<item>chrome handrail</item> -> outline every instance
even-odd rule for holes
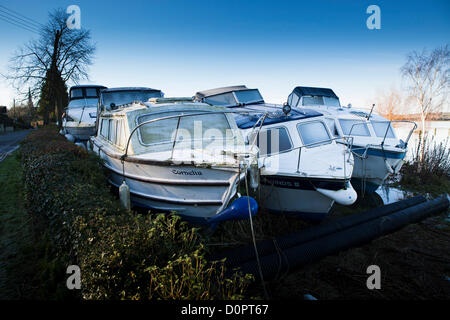
[[[137,125],[131,132],[127,140],[126,148],[125,149],[125,153],[120,157],[123,161],[127,156],[130,142],[133,135],[139,128],[145,125],[153,123],[159,121],[170,119],[176,119],[174,118],[180,119],[183,117],[187,117],[203,115],[218,114],[238,113],[242,113],[246,114],[253,113],[261,114],[260,111],[229,111],[203,111],[203,112],[184,114],[175,115],[162,117],[145,121]],[[265,112],[258,120],[259,121],[263,116],[264,118],[268,115]],[[175,146],[174,142],[172,150],[172,156],[173,154],[173,150]],[[178,132],[178,125],[177,130]]]
[[[413,121],[403,120],[391,120],[387,121],[377,121],[379,122],[383,122],[388,123],[383,139],[380,144],[367,144],[364,148],[365,150],[362,155],[356,154],[358,153],[353,152],[354,154],[355,155],[361,158],[366,158],[367,156],[368,149],[371,147],[381,147],[384,151],[384,144],[387,137],[387,133],[388,133],[390,128],[394,128],[390,125],[394,122],[401,123],[410,123],[414,124],[413,128],[410,130],[405,142],[405,147],[402,149],[406,149],[408,143],[412,135],[412,134],[416,129],[417,128],[417,124]],[[351,136],[352,131],[354,126],[359,125],[366,124],[370,121],[363,122],[362,120],[358,123],[353,124],[349,133],[349,134],[345,136]]]
[[[334,141],[340,140],[344,140],[345,141],[346,149],[344,155],[344,179],[346,179],[346,172],[345,168],[346,156],[347,152],[350,156],[352,150],[353,142],[354,137],[349,137],[345,136],[343,137],[336,137],[308,144],[307,144],[286,150],[275,153],[270,153],[272,154],[265,155],[263,162],[265,165],[265,160],[270,157],[279,155],[291,152],[298,149],[299,151],[298,156],[296,173],[300,173],[299,169],[300,169],[301,156],[301,152],[303,148],[307,148],[313,146],[331,142]]]

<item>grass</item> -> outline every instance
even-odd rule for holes
[[[33,299],[42,300],[66,299],[72,296],[67,290],[62,290],[60,284],[63,279],[54,276],[58,274],[64,274],[63,266],[51,250],[51,241],[46,233],[39,233],[35,231],[38,227],[35,220],[29,215],[24,206],[23,173],[19,151],[16,151],[0,163],[0,185],[2,185],[2,192],[0,192],[0,300],[29,300]]]
[[[22,184],[22,170],[20,160],[16,151],[0,163],[0,184],[2,187],[2,192],[0,192],[0,262],[1,266],[0,271],[0,299],[9,299],[20,298],[23,294],[24,288],[27,284],[22,282],[23,274],[30,265],[30,259],[33,254],[29,251],[27,255],[21,255],[28,246],[32,246],[33,242],[32,232],[29,227],[29,218],[24,207]],[[14,272],[10,271],[18,270]]]

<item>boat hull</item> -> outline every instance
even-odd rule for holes
[[[298,216],[299,217],[306,220],[321,220],[326,217],[335,201],[329,197],[316,190],[317,187],[327,188],[330,190],[338,190],[345,185],[345,181],[338,180],[334,181],[327,179],[310,179],[301,177],[261,176],[261,188],[259,200],[259,205],[272,212]]]
[[[91,136],[95,135],[96,131],[95,125],[93,126],[79,126],[75,125],[71,126],[70,124],[65,124],[64,127],[65,133],[68,134],[72,135],[75,139],[75,141],[88,141]]]
[[[129,185],[131,202],[134,206],[151,209],[155,213],[162,213],[173,212],[192,221],[201,223],[215,216],[224,210],[236,193],[240,173],[238,168],[219,168],[177,164],[170,165],[144,161],[124,161],[124,176],[121,160],[117,157],[110,157],[94,143],[93,148],[94,152],[99,153],[101,158],[105,160],[104,165],[109,170],[109,183],[118,188],[124,181]]]
[[[364,156],[364,148],[361,147],[352,149],[353,152],[357,154],[354,157],[354,167],[352,175],[352,184],[358,191],[366,193],[373,193],[385,180],[391,173],[398,173],[403,164],[403,160],[406,154],[406,151],[384,151],[380,149],[373,148],[369,148]]]

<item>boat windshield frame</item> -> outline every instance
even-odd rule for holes
[[[117,90],[105,91],[101,92],[100,97],[100,106],[109,111],[115,109],[112,109],[110,105],[105,104],[105,98],[104,100],[105,95],[111,94],[122,93],[140,93],[138,92],[146,93],[144,92],[153,93],[158,93],[160,94],[160,98],[162,94],[160,90],[151,89],[145,90],[139,89],[135,89],[137,90]],[[122,103],[118,103],[114,105],[116,109],[120,106],[139,101],[140,102],[145,102],[154,97],[149,97],[148,99],[144,100],[137,100],[129,101]]]
[[[202,101],[211,105],[215,105],[223,107],[237,107],[247,105],[262,103],[264,103],[264,100],[258,89],[247,89],[243,90],[235,90],[227,92],[224,92],[208,96],[203,98]],[[227,95],[232,94],[232,95],[234,99],[235,103],[231,104],[223,104],[211,103],[207,101],[209,98],[214,97]],[[252,100],[244,102],[241,102],[236,93],[239,93],[244,91],[247,92],[253,91],[258,93],[261,99],[256,100]]]
[[[314,96],[310,95],[300,96],[299,102],[297,102],[297,106],[299,103],[302,107],[309,106],[321,106],[337,108],[341,108],[343,106],[341,106],[339,98],[337,98],[331,97],[318,95]],[[322,104],[304,104],[304,98],[315,98],[318,97],[322,98]],[[326,103],[325,99],[327,99],[331,101],[336,101],[337,103],[337,105],[331,105]]]
[[[206,110],[184,109],[182,111],[176,110],[167,110],[149,113],[147,114],[142,114],[136,117],[135,122],[136,127],[142,125],[140,129],[138,130],[137,134],[140,145],[147,147],[161,145],[177,142],[177,140],[173,141],[173,140],[159,142],[153,143],[148,144],[143,141],[141,133],[142,126],[147,122],[151,120],[157,120],[159,119],[150,119],[146,121],[140,122],[139,121],[140,118],[147,117],[150,115],[166,114],[179,112],[180,114],[169,115],[165,116],[159,120],[179,119],[182,117],[193,116],[194,114],[200,116],[211,114],[211,112]],[[228,117],[223,113],[214,113],[217,114],[223,114],[228,125],[228,129],[232,132],[232,136],[227,139],[222,140],[234,140],[236,137],[236,133],[233,129],[231,125]],[[191,142],[198,141],[202,141],[205,139],[191,139]],[[185,114],[182,112],[189,112]]]

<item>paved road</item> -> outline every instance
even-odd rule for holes
[[[32,131],[30,130],[20,130],[22,131],[17,131],[8,133],[0,134],[0,162],[10,153],[16,149],[20,141],[21,141]]]

